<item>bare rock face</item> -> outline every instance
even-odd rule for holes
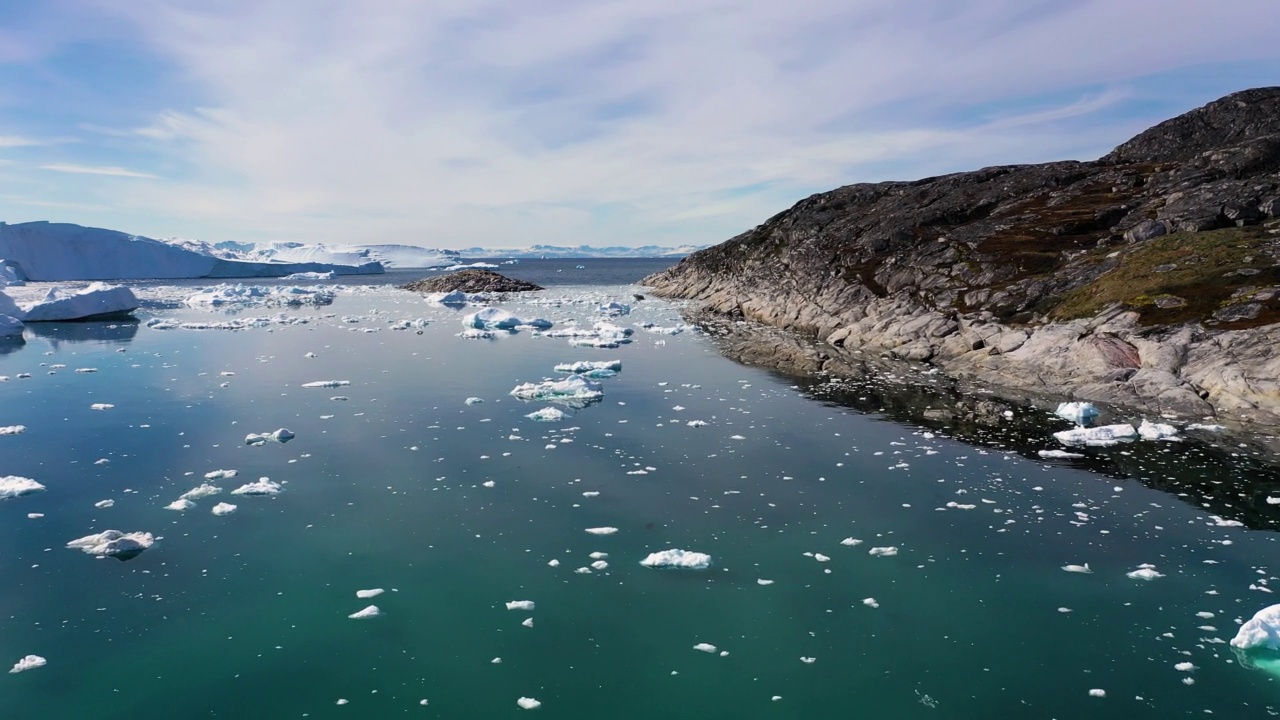
[[[467,293],[495,292],[499,293],[544,290],[541,286],[521,280],[509,278],[491,270],[479,269],[466,269],[459,271],[434,277],[426,278],[399,286],[398,288],[415,292],[428,293],[461,291]]]
[[[1231,95],[1151,128],[1097,161],[997,167],[916,181],[853,185],[809,197],[763,224],[644,280],[659,295],[696,299],[712,312],[796,331],[828,346],[875,351],[893,359],[930,362],[955,377],[1020,389],[1103,401],[1186,415],[1230,414],[1233,419],[1280,425],[1280,395],[1276,387],[1280,334],[1280,88],[1260,88]]]

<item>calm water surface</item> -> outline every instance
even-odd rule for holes
[[[5,474],[35,478],[47,492],[0,502],[0,662],[41,654],[49,666],[0,678],[0,718],[523,718],[517,698],[536,698],[538,716],[568,718],[1073,718],[1268,717],[1280,708],[1280,679],[1242,664],[1226,644],[1240,622],[1271,602],[1275,533],[1213,519],[1194,492],[1148,488],[1204,456],[1194,443],[1137,444],[1089,451],[1092,463],[1139,457],[1147,482],[1051,464],[815,399],[791,380],[724,360],[705,336],[638,332],[618,349],[581,348],[524,330],[490,340],[460,339],[462,310],[435,307],[390,286],[406,274],[340,293],[332,306],[286,309],[306,322],[238,330],[158,330],[135,324],[32,328],[26,345],[0,358],[0,425],[26,424],[26,433],[0,438]],[[551,285],[538,305],[523,299],[502,305],[519,315],[590,326],[598,303],[644,290],[623,284],[667,263],[630,261],[526,261],[502,271]],[[555,376],[556,362],[615,359],[624,364],[600,401],[549,424],[524,417],[548,403],[521,403],[507,394],[517,384]],[[156,533],[156,546],[129,562],[99,559],[63,547],[70,540],[109,528]],[[140,317],[206,322],[277,314],[280,307],[214,311],[150,304]],[[219,495],[182,514],[163,508],[217,469],[238,469]],[[715,560],[707,570],[651,570],[638,561],[668,547],[709,553]],[[676,326],[681,320],[674,306],[649,298],[614,323]],[[275,497],[231,497],[229,490],[264,476],[285,485]],[[246,446],[244,436],[284,427],[297,433],[292,443]],[[1249,483],[1228,456],[1204,483]],[[1165,576],[1148,582],[1125,577],[1145,562]],[[364,621],[346,617],[373,602],[384,614]],[[429,320],[422,330],[391,330],[394,320]],[[301,388],[317,380],[348,380],[345,388]],[[209,514],[219,500],[239,505],[228,517]],[[513,600],[534,600],[534,611],[506,610]],[[1085,563],[1092,574],[1063,572],[1062,565]],[[387,591],[372,600],[355,597],[371,587]],[[896,547],[896,555],[872,556],[872,547]]]

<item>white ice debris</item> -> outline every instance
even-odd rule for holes
[[[211,509],[211,513],[216,516],[223,516],[234,513],[237,509],[237,505],[221,502],[220,502]]]
[[[519,601],[509,601],[505,603],[507,610],[532,611],[535,609],[535,601],[521,600]]]
[[[521,624],[522,626],[530,628],[534,627],[534,619],[531,617],[525,619]]]
[[[222,493],[222,489],[216,486],[205,483],[181,495],[179,499],[188,500],[197,500]]]
[[[84,288],[74,292],[68,292],[59,287],[51,287],[42,300],[22,305],[23,315],[20,319],[26,322],[81,320],[102,316],[122,315],[133,311],[140,305],[132,290],[123,286],[114,286],[99,282],[95,282]]]
[[[766,586],[774,584],[775,580],[759,578],[756,581],[759,586]]]
[[[356,591],[356,597],[360,599],[366,599],[375,597],[384,593],[384,589],[380,588],[373,589],[365,589]]]
[[[522,709],[531,710],[539,708],[542,704],[541,702],[533,698],[527,697],[519,697],[516,704]]]
[[[434,304],[449,306],[458,306],[465,305],[468,301],[468,295],[460,289],[448,292],[443,292],[431,293],[424,296],[427,302]]]
[[[562,420],[568,415],[560,409],[553,407],[546,407],[524,416],[539,422],[557,422]]]
[[[165,506],[164,509],[182,512],[196,507],[196,503],[184,498],[181,498]]]
[[[1181,662],[1174,665],[1175,670],[1182,672],[1192,672],[1197,668],[1194,664],[1190,662]]]
[[[114,500],[110,499],[106,499],[94,503],[94,507],[101,509],[109,508],[114,506]]]
[[[43,485],[31,479],[18,476],[2,476],[0,480],[0,500],[19,497],[43,491],[47,488]]]
[[[495,337],[492,331],[469,328],[457,334],[458,337],[466,339],[490,339]]]
[[[862,603],[866,606],[875,609],[881,607],[876,599],[872,597],[862,599]]]
[[[1083,565],[1073,564],[1064,565],[1061,569],[1064,571],[1074,573],[1092,573],[1088,563],[1084,563]]]
[[[631,310],[630,306],[625,304],[612,301],[598,306],[598,312],[607,316],[616,317],[629,314]]]
[[[1099,411],[1093,404],[1086,402],[1065,402],[1059,404],[1054,414],[1059,417],[1077,424],[1083,426],[1099,415]]]
[[[47,664],[46,658],[35,655],[27,655],[14,664],[9,673],[14,674],[42,667]]]
[[[322,380],[303,383],[300,387],[307,388],[333,388],[349,386],[351,383],[347,380]]]
[[[295,437],[295,433],[285,428],[280,428],[273,432],[261,434],[255,434],[251,433],[246,436],[245,443],[252,446],[262,445],[269,441],[281,443],[285,443],[291,440]]]
[[[66,548],[79,549],[88,554],[100,556],[118,557],[122,559],[128,559],[150,548],[154,543],[154,536],[148,532],[123,533],[116,530],[107,530],[100,533],[89,535],[66,543]]]
[[[513,330],[519,327],[529,327],[541,329],[552,327],[552,322],[541,318],[523,319],[501,308],[491,307],[463,316],[462,323],[467,328],[486,330]]]
[[[26,432],[26,427],[23,425],[15,425],[9,426],[0,427],[0,436],[20,434]]]
[[[848,538],[843,539],[840,544],[846,546],[856,546],[862,543],[862,540],[851,537],[846,537]]]
[[[604,393],[601,385],[582,376],[576,374],[557,381],[549,380],[539,383],[525,383],[517,386],[509,393],[514,397],[526,401],[545,401],[576,404],[598,400]]]
[[[282,489],[280,484],[270,480],[266,477],[262,477],[256,482],[246,484],[230,492],[232,495],[255,496],[265,496],[278,494]]]
[[[1081,458],[1086,457],[1082,454],[1061,450],[1042,450],[1038,451],[1038,455],[1043,458],[1054,459],[1066,459]]]
[[[1156,571],[1155,566],[1150,564],[1141,564],[1138,568],[1130,572],[1126,573],[1126,577],[1132,579],[1148,581],[1164,577],[1165,575]]]
[[[881,547],[872,547],[869,551],[869,555],[874,556],[882,556],[886,557],[890,556],[894,556],[898,554],[898,548],[895,546],[885,546]]]
[[[589,528],[584,531],[594,535],[612,535],[618,533],[618,528],[614,527],[597,527],[595,528]]]
[[[1178,435],[1178,430],[1171,425],[1163,423],[1152,423],[1144,419],[1138,428],[1138,433],[1143,439],[1152,440],[1156,440],[1172,438]]]
[[[238,470],[232,469],[219,469],[204,474],[205,480],[212,480],[225,479],[237,476],[238,474]]]
[[[1066,445],[1112,446],[1123,440],[1131,440],[1137,436],[1137,432],[1131,424],[1122,423],[1120,424],[1088,428],[1078,428],[1057,432],[1053,434],[1058,441]]]
[[[351,619],[364,619],[376,617],[382,614],[380,610],[376,605],[370,605],[363,609],[347,616]]]
[[[711,555],[674,548],[649,554],[640,564],[647,567],[654,568],[705,569],[711,565],[712,561]]]
[[[1104,698],[1106,695],[1106,691],[1103,689],[1095,688],[1088,691],[1088,696],[1093,697]]]
[[[554,366],[554,371],[578,374],[592,378],[605,378],[614,376],[623,369],[621,360],[612,360],[610,361],[578,361],[570,363],[561,363]]]
[[[103,411],[112,409],[116,406],[114,404],[104,403],[95,403],[90,405],[90,410]]]
[[[290,281],[313,280],[311,281],[326,280],[333,280],[336,274],[332,271],[326,272],[300,272],[287,275],[280,280]]]
[[[470,406],[478,404],[482,404],[484,401],[481,397],[469,397],[465,399],[464,404]]]
[[[1274,604],[1259,611],[1248,621],[1243,624],[1230,642],[1230,646],[1241,649],[1262,648],[1273,650],[1280,650],[1280,604]]]
[[[693,649],[706,653],[713,654],[717,652],[718,648],[714,645],[705,642],[701,642],[693,646]]]
[[[1186,426],[1186,430],[1190,431],[1194,431],[1198,430],[1203,431],[1219,432],[1225,430],[1225,426],[1216,424],[1207,424],[1193,423]]]

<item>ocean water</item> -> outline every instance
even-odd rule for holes
[[[1239,655],[1226,645],[1242,621],[1273,602],[1277,482],[1251,454],[1188,440],[1088,449],[1080,462],[1041,461],[1028,448],[1057,448],[1048,433],[1066,426],[1048,417],[983,439],[894,419],[885,401],[732,363],[703,334],[647,332],[640,324],[679,328],[680,309],[629,284],[666,261],[524,261],[503,271],[548,285],[548,291],[499,305],[521,316],[590,328],[602,301],[631,302],[632,312],[611,322],[636,329],[631,342],[615,349],[586,348],[524,329],[488,340],[458,338],[464,309],[438,308],[392,286],[422,273],[337,281],[331,306],[197,309],[173,301],[201,283],[144,286],[140,322],[36,326],[0,359],[0,426],[23,424],[25,433],[0,437],[1,475],[28,476],[48,486],[42,493],[0,502],[0,663],[40,654],[48,666],[0,678],[0,718],[481,718],[535,716],[570,718],[1264,718],[1280,712],[1280,682],[1257,656]],[[524,416],[551,403],[524,403],[508,395],[517,384],[558,377],[557,362],[616,359],[624,369],[601,383],[604,398],[548,424]],[[127,563],[66,549],[67,541],[107,529],[154,532],[156,545]],[[672,547],[712,555],[709,569],[657,570],[639,565],[648,554]],[[163,508],[219,468],[239,471],[185,514]],[[242,330],[154,329],[147,320],[216,324],[253,317],[270,319]],[[264,476],[283,485],[276,497],[235,497],[229,491]],[[286,427],[297,435],[289,442],[246,446],[245,436]],[[1125,576],[1146,562],[1163,576],[1147,581]],[[220,500],[239,506],[230,516],[209,513]],[[533,611],[507,610],[507,601],[535,601]],[[342,387],[302,388],[323,379],[349,381]],[[347,618],[372,603],[380,617]],[[424,326],[393,330],[396,321],[419,319]],[[1092,573],[1064,572],[1063,565],[1086,563]],[[385,593],[361,600],[356,590],[384,588]]]

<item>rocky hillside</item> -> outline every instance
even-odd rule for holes
[[[1016,388],[1197,416],[1214,415],[1280,425],[1280,128],[1280,87],[1241,91],[1151,128],[1097,161],[996,167],[916,181],[852,185],[808,198],[759,226],[645,280],[659,294],[700,300],[712,311],[797,331],[837,349],[872,351],[901,359],[932,362],[952,376]]]

